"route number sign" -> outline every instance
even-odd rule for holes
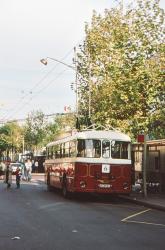
[[[110,173],[110,165],[108,164],[102,164],[102,173]]]

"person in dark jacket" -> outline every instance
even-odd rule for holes
[[[21,171],[19,167],[18,166],[15,172],[16,178],[16,184],[17,188],[20,188],[21,172]]]
[[[5,171],[5,183],[7,184],[7,188],[10,188],[12,183],[12,169],[10,165],[11,164],[7,162],[6,164]]]

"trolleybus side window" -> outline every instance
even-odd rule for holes
[[[51,147],[49,147],[48,150],[48,159],[51,159]]]
[[[67,142],[64,144],[65,148],[65,153],[64,157],[69,157],[69,142]]]
[[[48,159],[52,159],[53,155],[53,147],[48,147],[47,150],[47,157]]]
[[[55,158],[57,158],[57,145],[55,145],[54,148]]]
[[[130,143],[124,142],[122,144],[122,159],[128,159],[129,158],[129,154],[128,154],[130,146]]]
[[[78,151],[77,156],[80,157],[90,157],[97,158],[101,157],[101,141],[99,140],[85,139],[87,140],[82,139],[78,139],[78,143],[77,150]]]
[[[53,159],[57,158],[56,157],[56,146],[53,146]]]
[[[59,157],[57,158],[62,158],[63,156],[63,150],[62,152],[63,148],[62,144],[60,144],[59,147],[60,148],[59,151]]]
[[[110,141],[108,140],[103,140],[102,143],[102,156],[105,158],[109,158],[110,156]]]
[[[69,156],[72,157],[76,156],[76,141],[70,141],[69,147],[70,145],[69,152]]]
[[[89,139],[86,139],[85,142],[85,157],[93,157],[93,140]]]
[[[101,156],[101,141],[99,140],[93,140],[93,157],[98,158],[102,157]]]
[[[112,141],[111,144],[111,156],[112,158],[121,159],[128,159],[128,148],[129,144],[128,142],[116,141]]]
[[[56,144],[58,145],[55,145],[55,158],[60,158],[60,144]]]
[[[60,156],[61,158],[65,157],[65,144],[64,143],[60,145]]]
[[[83,139],[78,139],[77,148],[77,156],[80,157],[85,157],[85,140]]]

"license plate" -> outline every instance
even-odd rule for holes
[[[110,188],[111,186],[111,184],[99,184],[98,186],[101,188]]]

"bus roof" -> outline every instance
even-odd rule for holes
[[[47,143],[47,147],[49,147],[57,144],[66,142],[77,139],[102,139],[115,140],[131,142],[131,138],[127,135],[119,131],[113,130],[106,131],[96,130],[86,130],[88,131],[77,132],[73,135],[68,136],[64,138],[51,142],[48,145]]]

